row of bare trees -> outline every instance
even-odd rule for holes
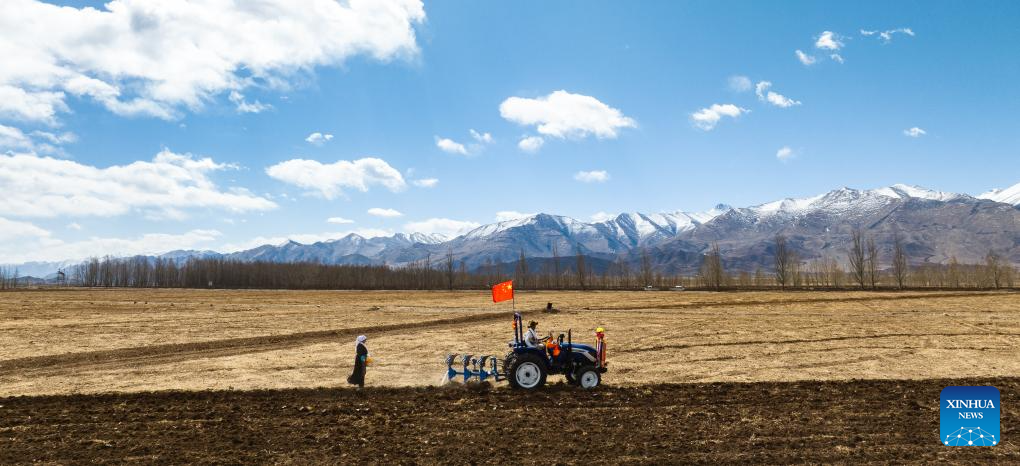
[[[835,258],[821,258],[804,264],[790,246],[786,237],[780,234],[774,238],[774,267],[772,279],[775,285],[781,288],[825,287],[830,288],[856,287],[862,289],[894,288],[903,289],[908,287],[923,288],[1010,288],[1016,285],[1018,271],[991,249],[980,264],[960,264],[954,256],[947,264],[925,264],[911,267],[904,242],[898,232],[894,233],[891,256],[887,260],[888,267],[883,268],[879,250],[873,238],[866,235],[858,228],[851,232],[850,244],[846,252],[846,268]],[[730,277],[729,283],[739,286],[770,286],[769,279],[758,270],[753,280],[746,272],[739,277]],[[705,257],[703,269],[714,270],[718,261],[712,254],[718,255],[718,247]],[[704,286],[718,288],[718,277],[703,277]]]
[[[501,281],[514,280],[516,289],[622,289],[637,288],[652,284],[663,286],[685,283],[683,277],[668,277],[652,272],[650,265],[639,273],[632,270],[623,258],[598,272],[594,270],[587,255],[579,252],[572,257],[555,257],[551,259],[526,258],[522,250],[520,258],[515,264],[498,264],[488,261],[476,270],[468,271],[465,261],[455,259],[452,252],[438,258],[429,257],[398,267],[375,265],[331,265],[307,262],[301,263],[247,262],[218,259],[190,259],[183,261],[149,257],[117,258],[109,257],[91,259],[69,270],[69,283],[89,287],[123,287],[279,289],[415,289],[430,290],[483,289]]]
[[[961,264],[954,258],[946,264],[911,265],[899,234],[895,236],[890,257],[881,257],[873,239],[856,229],[851,235],[844,262],[832,256],[803,262],[783,235],[775,236],[773,269],[730,273],[726,268],[726,258],[717,243],[710,246],[697,273],[691,276],[663,274],[655,268],[647,251],[641,249],[637,262],[621,257],[609,264],[601,263],[596,272],[591,259],[579,246],[573,256],[561,257],[554,246],[552,258],[527,258],[523,250],[515,263],[497,264],[490,260],[470,272],[464,260],[458,260],[451,251],[440,257],[429,256],[401,267],[374,265],[331,265],[307,262],[299,263],[247,262],[218,259],[190,259],[183,261],[147,257],[91,259],[69,270],[67,283],[90,287],[243,288],[318,289],[418,289],[427,290],[482,289],[504,280],[514,280],[516,289],[637,289],[645,287],[666,288],[681,285],[685,287],[718,290],[730,288],[861,288],[1004,288],[1017,286],[1018,270],[991,250],[980,264]],[[17,270],[0,267],[0,289],[17,287]]]
[[[19,283],[19,274],[17,268],[6,266],[0,266],[0,290],[17,288]]]

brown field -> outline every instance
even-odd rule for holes
[[[587,393],[560,385],[533,393],[499,390],[474,391],[436,387],[251,391],[165,392],[0,399],[0,464],[36,463],[53,464],[119,463],[148,464],[562,464],[899,464],[911,463],[970,464],[1016,464],[1020,459],[1017,438],[1020,433],[1020,378],[968,380],[728,383],[607,387]],[[1002,393],[1002,443],[994,447],[944,447],[938,443],[939,391],[949,384],[996,385]]]
[[[493,305],[484,292],[375,292],[176,290],[67,290],[0,293],[0,396],[164,390],[261,389],[339,386],[351,368],[354,336],[367,333],[374,361],[367,379],[371,386],[417,386],[438,384],[444,370],[443,357],[449,352],[504,354],[511,335],[509,303]],[[1020,376],[1020,295],[1009,293],[881,293],[536,292],[518,294],[517,307],[529,319],[539,320],[541,332],[573,329],[578,341],[587,341],[596,326],[606,327],[610,368],[604,383],[619,386],[665,383],[981,377]],[[540,313],[546,302],[553,302],[560,313]]]
[[[165,290],[51,290],[0,293],[0,464],[38,462],[241,463],[616,463],[963,462],[1019,462],[1017,394],[1020,385],[1020,294],[1001,292],[796,292],[713,293],[703,292],[519,292],[516,307],[544,331],[573,329],[576,340],[587,341],[596,326],[607,328],[609,370],[600,389],[584,393],[551,377],[552,386],[533,394],[503,388],[439,386],[447,352],[503,354],[511,334],[510,303],[493,305],[484,292],[377,292]],[[953,448],[938,446],[938,392],[949,384],[992,384],[1003,393],[1002,441],[997,447]],[[352,365],[354,336],[365,333],[374,358],[364,391],[349,390],[343,382]],[[542,314],[546,302],[553,302],[559,313]]]

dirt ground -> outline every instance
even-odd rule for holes
[[[973,380],[728,383],[608,387],[586,392],[559,385],[532,394],[505,389],[419,388],[311,389],[242,392],[218,391],[0,398],[0,463],[89,463],[338,464],[427,464],[444,463],[577,464],[919,463],[1019,463],[1020,378]],[[996,385],[1002,393],[1002,442],[994,447],[944,447],[939,441],[939,391],[952,384]]]
[[[503,355],[512,336],[510,303],[492,304],[485,292],[368,292],[173,290],[61,290],[0,293],[0,396],[175,390],[312,388],[341,386],[352,364],[354,336],[367,333],[374,362],[367,376],[369,386],[421,386],[438,384],[445,369],[443,359],[448,352]],[[1020,295],[1013,293],[887,293],[533,292],[518,293],[517,308],[540,323],[540,332],[573,330],[576,341],[589,342],[595,327],[606,327],[609,368],[603,382],[613,386],[678,383],[974,377],[1014,377],[1020,375]],[[537,311],[551,301],[560,312],[548,315]]]

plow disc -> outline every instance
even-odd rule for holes
[[[446,379],[450,381],[460,381],[466,383],[475,379],[479,382],[484,382],[488,380],[502,381],[505,377],[500,371],[500,360],[497,356],[491,355],[482,355],[478,356],[471,354],[449,354],[446,358],[446,362],[448,367]]]

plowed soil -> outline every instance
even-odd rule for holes
[[[0,398],[0,463],[195,463],[374,464],[493,463],[539,464],[792,463],[904,462],[1013,463],[1020,461],[1017,437],[1020,433],[1020,379],[953,380],[725,383],[604,387],[588,392],[559,385],[532,394],[505,389],[439,387],[241,391],[172,392]],[[1002,442],[996,447],[945,447],[938,442],[939,393],[946,385],[995,385],[1002,393]]]

